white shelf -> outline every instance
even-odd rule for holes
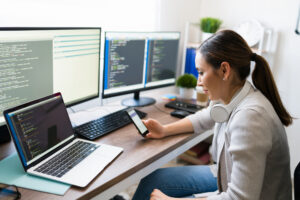
[[[181,74],[184,74],[185,69],[186,55],[186,49],[189,48],[197,48],[200,46],[201,42],[201,36],[200,23],[186,22],[184,35],[183,54],[182,65],[182,69]],[[264,27],[264,30],[261,36],[261,38],[259,42],[253,47],[251,47],[252,51],[260,55],[264,54],[265,55],[271,52],[272,50],[272,42],[277,38],[273,39],[274,34],[272,29],[268,29]],[[193,37],[193,41],[191,41],[191,37],[192,35],[191,31],[193,28],[194,33]]]
[[[188,45],[192,44],[190,43],[195,43],[195,45],[199,44],[200,46],[200,36],[201,32],[199,26],[200,28],[200,24],[198,23],[188,22],[187,21],[185,25],[184,40],[183,48],[182,63],[181,74],[184,74],[185,68],[186,54],[186,50],[189,46]],[[191,37],[191,32],[189,31],[193,28],[194,29],[194,33],[193,37],[195,41],[193,42],[189,41]],[[195,48],[197,48],[196,45]]]

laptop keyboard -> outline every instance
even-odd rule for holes
[[[33,171],[35,171],[60,178],[74,167],[81,161],[97,149],[100,145],[94,144],[89,143],[81,141],[77,141],[77,142],[73,144],[69,147],[55,156],[45,163],[36,169]]]
[[[115,112],[107,115],[93,121],[91,121],[87,123],[74,128],[75,132],[80,135],[87,139],[92,140],[93,140],[101,136],[118,129],[132,122],[126,111],[127,108]],[[140,118],[144,118],[147,114],[144,112],[135,109]]]

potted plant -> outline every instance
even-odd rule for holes
[[[197,80],[195,76],[192,74],[184,74],[180,76],[179,76],[177,80],[176,81],[176,86],[179,87],[179,93],[181,98],[189,99],[193,98],[194,92],[194,90],[197,84]]]
[[[219,29],[221,24],[222,24],[222,21],[216,18],[208,17],[204,18],[203,17],[200,21],[200,28],[202,31],[202,41],[205,41],[207,39]]]

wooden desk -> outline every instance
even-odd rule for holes
[[[150,139],[146,140],[140,136],[132,123],[118,130],[100,138],[96,142],[114,145],[124,148],[124,151],[101,173],[85,188],[81,188],[72,186],[66,193],[64,196],[61,196],[20,188],[22,199],[38,200],[55,199],[90,199],[107,200],[125,189],[132,184],[136,183],[142,178],[153,171],[179,155],[201,141],[212,135],[212,131],[209,131],[202,134],[196,134],[188,133],[165,138],[158,140]],[[178,119],[170,116],[170,115],[161,111],[170,112],[173,110],[164,107],[165,101],[158,99],[158,101],[155,105],[139,108],[141,110],[148,113],[147,118],[153,118],[158,120],[164,124],[176,121]],[[2,159],[15,151],[13,141],[4,145],[0,145],[0,159]]]

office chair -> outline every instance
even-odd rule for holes
[[[300,162],[299,162],[294,171],[294,200],[300,200]]]

